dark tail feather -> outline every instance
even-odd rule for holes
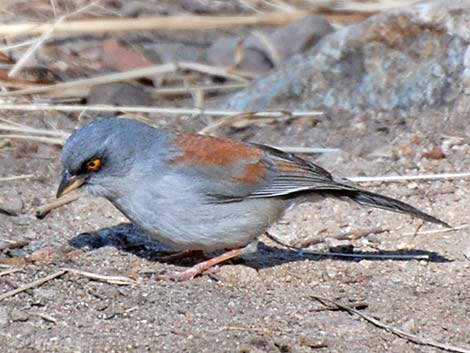
[[[425,213],[414,207],[405,203],[389,197],[374,193],[362,190],[345,190],[341,192],[341,196],[346,196],[350,199],[362,205],[374,207],[405,214],[408,214],[433,223],[440,224],[448,228],[452,228],[450,225],[442,221],[437,218]]]

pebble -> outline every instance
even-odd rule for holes
[[[21,310],[17,309],[13,309],[10,314],[10,317],[12,321],[23,322],[27,321],[29,319],[29,315],[25,312]]]
[[[18,197],[15,197],[15,198],[7,200],[1,203],[0,204],[0,212],[11,216],[16,216],[20,214],[23,208],[23,204],[22,200]]]
[[[217,277],[224,282],[239,286],[249,286],[259,282],[260,278],[258,272],[253,268],[243,265],[223,265],[220,269],[216,274]]]

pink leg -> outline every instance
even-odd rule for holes
[[[160,275],[158,279],[166,279],[182,281],[191,279],[197,276],[202,274],[206,271],[215,266],[228,260],[241,255],[248,254],[255,252],[257,247],[257,241],[256,243],[252,243],[242,248],[237,248],[229,251],[225,253],[213,258],[202,262],[195,265],[184,271],[180,272],[176,272]]]

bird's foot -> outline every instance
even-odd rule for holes
[[[204,261],[195,265],[188,269],[181,272],[171,272],[157,276],[158,279],[167,280],[182,281],[192,279],[197,276],[204,274],[215,266],[221,263],[238,256],[245,254],[253,253],[257,247],[257,242],[255,241],[242,248],[234,249],[220,255],[211,259]]]

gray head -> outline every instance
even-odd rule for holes
[[[106,118],[91,122],[74,132],[69,138],[63,148],[61,159],[64,167],[63,177],[57,193],[57,197],[83,186],[93,193],[105,196],[113,192],[113,185],[117,185],[125,180],[137,178],[142,167],[149,158],[158,159],[160,147],[164,144],[164,135],[161,131],[134,120],[117,118]],[[159,163],[152,163],[153,167]]]

